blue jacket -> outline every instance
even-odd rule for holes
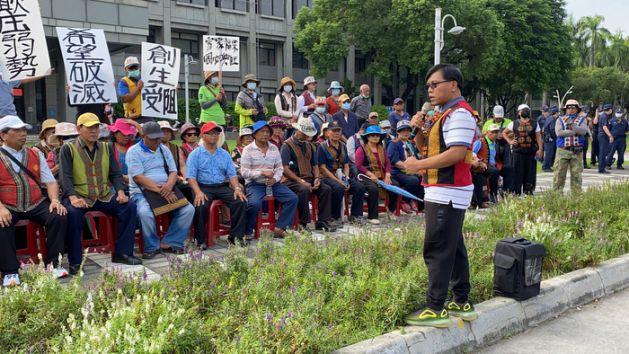
[[[348,121],[345,120],[345,116],[342,110],[340,110],[332,116],[332,121],[337,121],[342,128],[342,133],[345,138],[348,139],[352,136],[357,133],[359,129],[357,116],[353,112],[349,111],[348,114]]]

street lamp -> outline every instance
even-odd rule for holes
[[[190,123],[189,112],[189,84],[188,80],[189,74],[189,68],[190,64],[196,64],[197,62],[193,57],[187,54],[184,54],[184,77],[185,99],[185,117],[186,123]]]
[[[435,41],[434,54],[434,64],[436,65],[440,63],[440,53],[444,46],[444,40],[443,36],[444,28],[444,23],[447,17],[453,18],[454,26],[447,32],[453,35],[458,35],[462,33],[465,29],[465,27],[458,26],[455,17],[450,14],[445,15],[442,19],[441,15],[442,9],[439,7],[435,9],[435,36],[434,43]]]

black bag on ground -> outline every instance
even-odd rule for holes
[[[542,275],[542,262],[545,255],[545,249],[543,245],[538,243],[532,242],[520,237],[502,239],[496,246],[494,258],[494,293],[498,295],[513,298],[520,301],[533,297],[539,294]]]

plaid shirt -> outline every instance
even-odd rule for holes
[[[274,145],[269,143],[269,147],[265,155],[255,143],[254,141],[243,149],[242,155],[240,160],[241,166],[241,174],[244,179],[245,177],[246,184],[253,182],[261,183],[262,184],[266,183],[266,178],[261,174],[263,170],[272,170],[276,181],[279,182],[283,174],[283,168],[281,156],[278,148]]]

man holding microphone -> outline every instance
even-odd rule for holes
[[[430,275],[425,307],[407,316],[406,321],[409,325],[429,326],[445,328],[451,325],[449,313],[470,322],[478,317],[468,298],[470,290],[468,257],[462,234],[462,229],[465,212],[470,204],[474,188],[470,168],[472,157],[472,145],[475,138],[476,126],[471,107],[467,103],[461,94],[463,82],[462,74],[457,67],[447,64],[439,64],[430,69],[426,76],[426,87],[431,103],[439,108],[426,140],[422,133],[415,134],[415,141],[418,147],[427,146],[427,156],[421,160],[411,157],[404,162],[404,168],[411,174],[425,169],[422,181],[425,188],[425,222],[426,226],[423,256]],[[423,115],[419,113],[413,117],[411,124],[417,132],[424,124]],[[446,298],[450,281],[454,298],[446,303]]]

